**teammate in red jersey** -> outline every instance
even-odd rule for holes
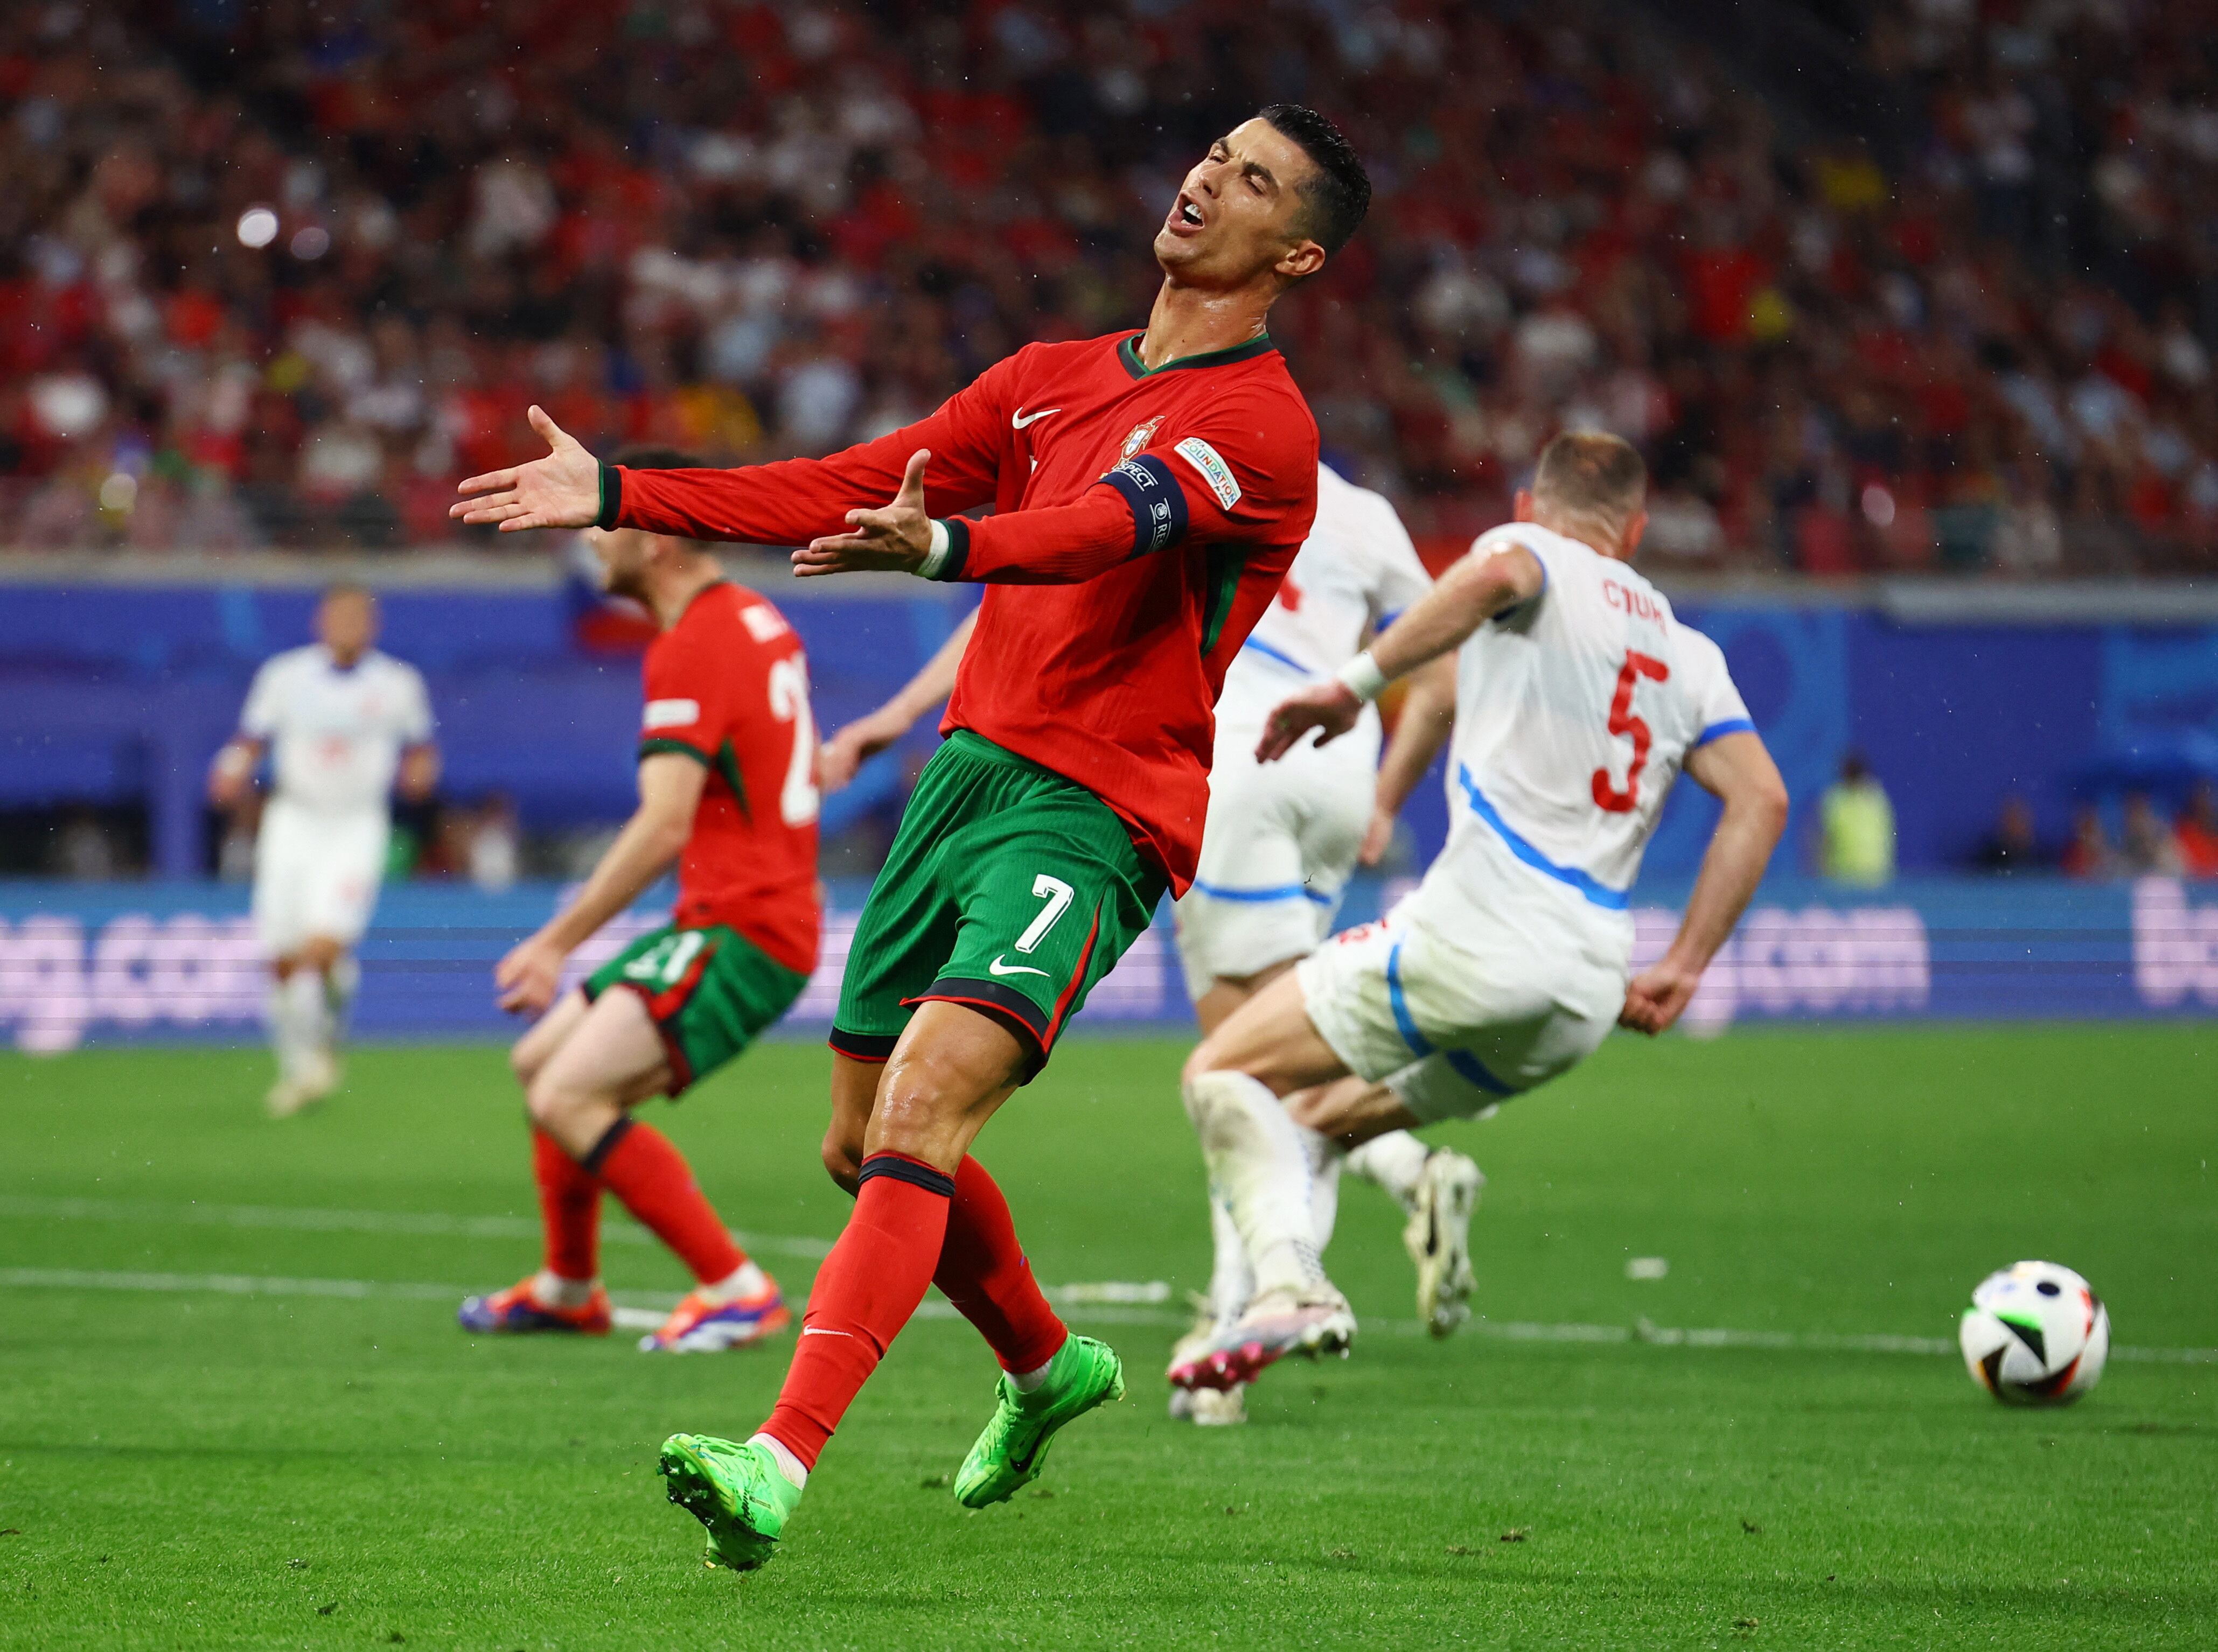
[[[1065,1328],[1033,1282],[1001,1193],[967,1149],[984,1121],[1045,1062],[1063,1027],[1151,915],[1162,893],[1191,882],[1205,816],[1213,706],[1225,669],[1307,535],[1316,504],[1315,424],[1264,329],[1275,299],[1321,269],[1360,223],[1370,188],[1346,139],[1314,111],[1276,105],[1229,133],[1192,169],[1154,241],[1164,278],[1145,331],[1020,350],[917,424],[833,456],[716,473],[662,473],[601,464],[535,410],[548,457],[463,482],[456,517],[512,530],[602,523],[705,537],[794,543],[799,574],[888,569],[988,585],[943,728],[950,737],[920,780],[857,931],[836,1018],[827,1169],[858,1197],[854,1216],[818,1275],[793,1364],[771,1420],[746,1445],[682,1434],[662,1454],[672,1496],[709,1527],[709,1559],[745,1569],[766,1559],[827,1439],[932,1282],[982,1332],[1003,1367],[995,1413],[955,1481],[956,1496],[972,1507],[1001,1500],[1034,1476],[1053,1432],[1124,1388],[1114,1352]],[[995,515],[968,523],[951,513],[991,504]]]
[[[596,1262],[600,1192],[606,1187],[688,1265],[697,1284],[641,1349],[699,1352],[735,1347],[776,1332],[791,1321],[775,1282],[738,1249],[672,1143],[629,1111],[657,1092],[674,1096],[736,1054],[789,1007],[815,964],[819,932],[815,732],[801,641],[770,602],[728,581],[714,557],[695,541],[629,529],[587,532],[607,589],[644,603],[662,628],[647,650],[639,769],[640,807],[571,905],[501,960],[495,974],[504,1008],[538,1013],[554,1003],[567,957],[678,860],[678,899],[670,924],[635,940],[544,1016],[515,1047],[512,1064],[525,1089],[545,1231],[544,1265],[512,1289],[464,1302],[459,1321],[472,1332],[607,1332],[612,1319]],[[647,451],[639,461],[675,469],[691,461],[675,452]]]

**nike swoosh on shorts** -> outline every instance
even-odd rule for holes
[[[997,977],[1017,974],[1031,974],[1046,976],[1049,973],[1043,969],[1023,966],[1004,966],[1001,957],[997,956],[988,963],[989,974]]]

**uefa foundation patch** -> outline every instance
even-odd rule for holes
[[[1196,468],[1217,496],[1222,508],[1230,510],[1241,497],[1241,489],[1229,466],[1212,446],[1199,437],[1190,437],[1177,443],[1174,450]]]

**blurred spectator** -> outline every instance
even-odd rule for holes
[[[2097,6],[1893,0],[1837,9],[1898,109],[1878,150],[1799,108],[1787,124],[1657,9],[1298,3],[1244,15],[1217,0],[951,0],[945,5],[698,3],[632,7],[78,3],[0,7],[0,486],[11,543],[38,547],[387,546],[464,537],[441,510],[455,478],[530,451],[523,411],[535,398],[596,451],[629,438],[674,442],[729,461],[826,449],[913,417],[1027,340],[1080,337],[1141,320],[1153,285],[1143,250],[1181,172],[1211,137],[1273,97],[1296,95],[1341,119],[1373,166],[1377,205],[1360,241],[1273,326],[1337,455],[1397,501],[1415,532],[1463,539],[1504,517],[1520,473],[1556,429],[1599,424],[1640,443],[1656,468],[1658,560],[1701,568],[2125,574],[2218,564],[2217,123],[2209,114],[2207,9],[2173,0]]]
[[[2038,869],[2044,862],[2032,808],[2023,797],[2013,795],[2003,799],[1994,828],[1975,851],[1972,863],[1979,869],[2000,875]]]
[[[2134,793],[2125,797],[2120,851],[2121,869],[2128,875],[2178,875],[2182,869],[2182,854],[2172,828],[2146,794]]]
[[[2072,837],[2060,857],[2060,869],[2069,877],[2083,880],[2103,880],[2118,875],[2120,862],[2109,840],[2099,810],[2092,804],[2083,804],[2075,811]]]
[[[2187,876],[2203,879],[2218,878],[2218,783],[2207,779],[2197,784],[2175,827],[2175,840],[2181,869]]]
[[[1843,758],[1838,780],[1824,793],[1820,803],[1819,869],[1824,876],[1845,883],[1869,887],[1883,886],[1893,879],[1895,867],[1896,834],[1893,811],[1886,792],[1859,754],[1852,752]]]

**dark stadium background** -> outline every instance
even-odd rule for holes
[[[201,807],[202,775],[260,659],[303,639],[313,589],[344,573],[386,591],[388,647],[428,672],[450,763],[438,803],[410,812],[372,962],[365,1028],[429,1032],[433,1000],[486,1030],[478,966],[544,909],[628,807],[638,623],[592,598],[565,545],[456,529],[443,515],[455,477],[530,453],[533,399],[591,445],[673,441],[727,464],[826,449],[910,418],[1017,345],[1138,324],[1154,287],[1144,246],[1181,170],[1209,138],[1273,97],[1309,101],[1342,121],[1372,166],[1376,205],[1352,249],[1273,321],[1335,466],[1392,498],[1436,567],[1498,520],[1537,447],[1558,428],[1606,426],[1643,447],[1657,488],[1645,567],[1724,646],[1795,793],[1795,821],[1731,999],[1740,1014],[2193,1012],[2218,1002],[2218,910],[2190,880],[2218,871],[2218,112],[2208,9],[2188,3],[1366,5],[1137,0],[1126,4],[170,3],[11,6],[0,26],[0,1018],[23,1043],[247,1027],[251,965],[235,937],[250,830]],[[734,552],[734,570],[786,601],[813,652],[821,721],[833,728],[898,684],[959,618],[961,602],[895,580],[796,591],[775,548]],[[1898,882],[1855,888],[1824,879],[1823,799],[1853,753],[1893,802]],[[827,808],[835,906],[852,909],[931,736],[923,730]],[[1677,799],[1639,898],[1667,914],[1695,864],[1707,814]],[[1391,870],[1406,876],[1439,845],[1445,809],[1427,787]],[[1162,959],[1128,993],[1134,1019],[1183,1013]]]

